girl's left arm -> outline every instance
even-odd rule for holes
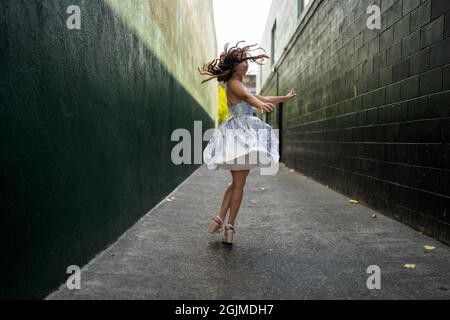
[[[263,102],[267,103],[278,104],[284,102],[286,102],[290,100],[296,96],[295,90],[292,89],[290,93],[288,95],[284,96],[264,96],[254,95],[256,98]]]
[[[289,100],[287,98],[286,96],[264,96],[254,95],[256,98],[263,102],[267,103],[278,104]]]

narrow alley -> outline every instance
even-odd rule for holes
[[[260,176],[256,170],[249,175],[242,206],[236,224],[235,243],[231,246],[221,243],[222,235],[207,233],[210,218],[219,206],[223,191],[231,179],[227,171],[211,172],[202,166],[162,202],[139,221],[114,244],[81,270],[81,290],[68,290],[65,284],[46,299],[285,299],[450,299],[449,247],[417,232],[360,204],[351,203],[349,199],[302,175],[283,166],[276,176]],[[366,283],[369,276],[366,269],[372,265],[380,266],[381,274],[381,289],[369,290]],[[415,265],[414,270],[404,265]],[[428,251],[424,246],[436,248]]]

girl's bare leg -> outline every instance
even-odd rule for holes
[[[231,184],[227,189],[224,195],[223,201],[221,207],[219,216],[221,217],[222,221],[225,221],[226,216],[230,207],[230,203],[233,186],[233,184]]]
[[[243,196],[243,192],[247,177],[249,173],[249,170],[243,170],[241,171],[231,171],[233,177],[232,192],[230,202],[230,215],[228,220],[228,224],[234,225],[242,200]]]

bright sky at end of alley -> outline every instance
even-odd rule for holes
[[[260,41],[263,33],[271,5],[272,0],[214,0],[214,11],[219,55],[223,50],[224,45],[229,42],[231,47],[241,40],[247,41],[239,46],[256,44],[261,45]],[[249,73],[256,73],[256,63],[249,63]],[[268,53],[270,48],[264,48]]]

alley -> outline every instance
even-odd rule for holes
[[[226,171],[212,172],[202,166],[162,202],[139,221],[116,242],[81,270],[81,290],[68,290],[64,285],[46,299],[423,299],[427,298],[450,299],[450,249],[445,245],[419,233],[404,225],[380,214],[360,204],[350,203],[350,199],[282,165],[277,176],[261,176],[257,170],[250,172],[243,202],[236,224],[235,244],[231,247],[221,243],[222,234],[210,235],[207,231],[211,217],[219,207],[224,190],[230,181],[230,174]],[[367,267],[377,264],[381,271],[381,289],[368,290],[366,283],[368,278]],[[405,264],[415,265],[415,268],[406,268]],[[436,247],[432,251],[424,246]]]

